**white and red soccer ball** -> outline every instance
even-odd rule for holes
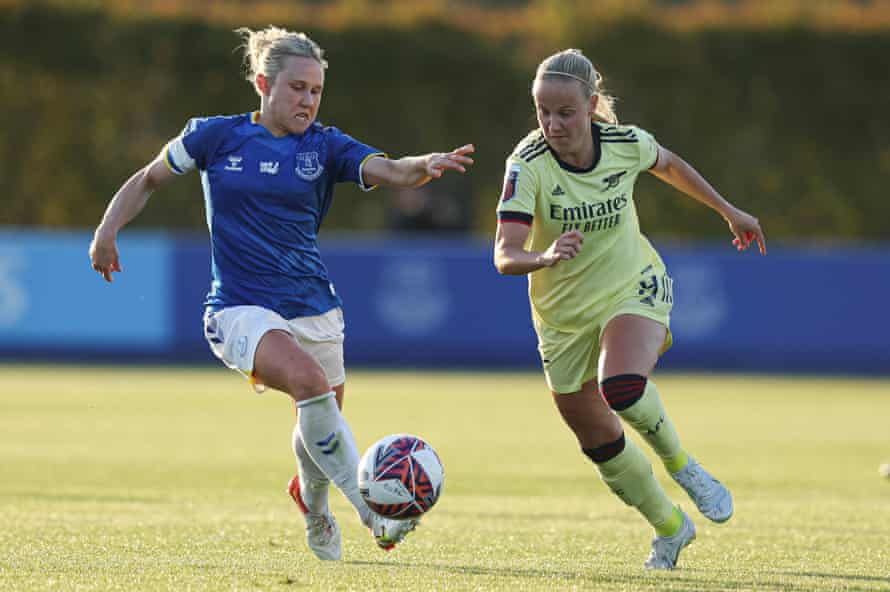
[[[358,466],[358,482],[360,493],[370,508],[379,515],[398,520],[416,518],[431,509],[441,494],[444,476],[443,466],[437,454],[429,444],[417,436],[406,434],[394,434],[380,439],[367,449]]]

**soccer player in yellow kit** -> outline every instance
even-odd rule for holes
[[[734,512],[731,493],[682,448],[676,429],[664,408],[654,383],[648,378],[661,354],[672,344],[669,323],[672,300],[672,282],[659,255],[641,233],[632,195],[638,173],[646,171],[717,211],[728,222],[737,249],[744,250],[755,243],[765,255],[765,240],[757,219],[726,202],[687,162],[658,144],[650,134],[636,126],[618,125],[612,106],[613,98],[601,91],[601,75],[580,51],[569,49],[549,57],[538,66],[532,91],[540,127],[525,137],[507,160],[504,188],[499,204],[494,263],[502,274],[528,274],[531,309],[546,379],[560,414],[576,436],[585,455],[595,463],[603,480],[625,503],[635,507],[656,531],[646,569],[673,569],[681,550],[695,538],[695,528],[688,515],[672,503],[660,486],[645,455],[624,434],[616,413],[651,445],[674,480],[685,489],[701,513],[714,522],[726,522]]]

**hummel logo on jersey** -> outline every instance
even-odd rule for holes
[[[563,190],[559,184],[557,184],[552,191],[552,196],[560,196],[565,195],[565,191]]]
[[[228,164],[223,168],[228,171],[243,172],[242,162],[244,157],[238,156],[228,156]]]
[[[614,188],[619,184],[621,177],[627,173],[627,171],[623,171],[603,178],[603,182],[606,183],[606,190]]]
[[[277,175],[279,167],[279,161],[260,161],[259,166],[259,172],[272,175]]]

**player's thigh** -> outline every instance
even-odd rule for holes
[[[253,374],[258,382],[291,395],[297,401],[308,399],[331,391],[331,389],[324,372],[314,357],[300,347],[292,335],[285,331],[276,329],[266,332],[260,340],[255,353]]]
[[[575,434],[582,448],[595,448],[614,441],[620,437],[622,430],[620,422],[601,396],[596,380],[590,380],[582,385],[579,391],[572,393],[552,393],[554,401],[564,421]]]
[[[668,330],[665,325],[654,319],[634,314],[621,314],[608,321],[601,336],[598,374],[601,380],[613,376],[624,374],[635,374],[647,376],[651,373],[655,366],[668,338]]]

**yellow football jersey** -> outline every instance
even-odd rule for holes
[[[499,221],[524,223],[531,227],[526,249],[543,252],[563,233],[576,229],[584,234],[584,244],[575,258],[529,274],[529,289],[533,315],[536,320],[556,329],[574,331],[583,328],[615,293],[635,278],[645,266],[660,259],[648,240],[641,234],[633,198],[634,184],[639,173],[652,167],[657,159],[657,143],[649,133],[635,126],[592,123],[594,154],[592,167],[583,170],[561,161],[550,148],[540,130],[533,131],[520,142],[507,160],[504,188],[497,210]]]

